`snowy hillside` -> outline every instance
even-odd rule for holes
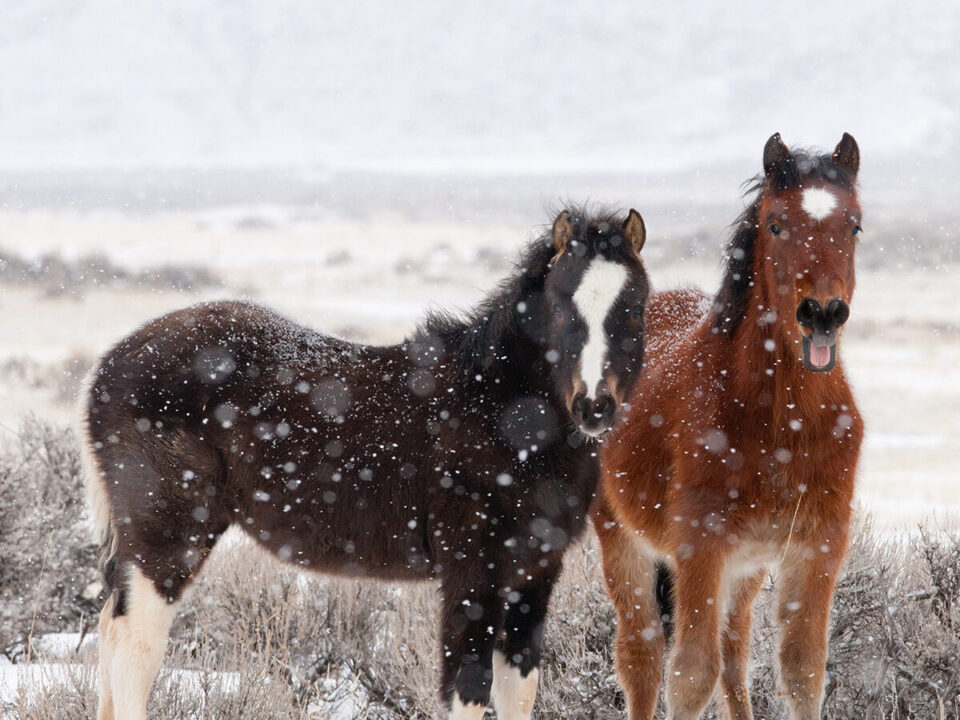
[[[773,4],[760,0],[730,4],[550,3],[314,3],[292,0],[129,2],[125,0],[36,0],[5,7],[0,45],[0,169],[172,166],[299,165],[336,169],[483,173],[624,172],[657,174],[709,163],[755,160],[764,138],[777,129],[790,139],[826,145],[849,129],[861,143],[866,163],[898,168],[909,162],[956,156],[958,148],[960,10],[949,4],[907,4],[888,0],[844,6],[833,3]]]

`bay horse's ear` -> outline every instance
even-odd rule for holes
[[[832,158],[835,164],[842,169],[849,175],[851,179],[855,179],[859,170],[860,156],[858,145],[854,138],[850,134],[845,132],[833,153]]]
[[[640,214],[634,209],[630,209],[628,216],[623,225],[624,233],[632,245],[635,252],[639,254],[645,242],[646,236],[646,231],[644,222]]]
[[[764,174],[769,177],[774,171],[774,170],[789,158],[789,151],[786,145],[782,141],[779,133],[774,133],[768,140],[764,148],[763,159]]]
[[[573,225],[568,211],[564,210],[557,217],[552,227],[552,236],[557,256],[564,252],[573,235]]]

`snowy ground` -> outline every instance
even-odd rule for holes
[[[35,638],[33,662],[12,664],[0,653],[0,718],[13,720],[15,716],[4,712],[4,707],[29,698],[41,698],[53,687],[81,688],[91,683],[93,674],[91,659],[95,650],[96,635],[83,636],[79,633],[52,633]],[[158,683],[200,701],[210,692],[229,693],[235,692],[239,679],[239,672],[202,672],[179,669],[164,669]]]
[[[135,288],[90,290],[81,296],[55,295],[27,284],[0,287],[0,422],[9,429],[25,411],[63,420],[70,414],[61,389],[41,379],[61,372],[68,357],[92,358],[137,324],[163,312],[203,298],[249,296],[271,305],[299,320],[338,335],[367,342],[388,343],[402,339],[428,307],[467,308],[506,273],[518,249],[536,230],[528,226],[400,220],[292,220],[274,206],[143,215],[0,212],[0,250],[38,258],[48,252],[71,258],[102,252],[124,267],[150,267],[169,262],[206,265],[224,279],[224,287],[202,293],[143,291]],[[960,520],[960,465],[955,461],[960,422],[960,332],[955,315],[958,266],[900,267],[893,262],[871,269],[861,266],[852,317],[842,348],[869,430],[859,475],[860,500],[884,527],[909,529],[928,515],[950,523]],[[681,241],[652,230],[647,265],[656,287],[693,283],[712,289],[718,278],[719,238],[709,249],[685,260],[666,250]],[[23,364],[41,380],[24,382]],[[709,232],[718,236],[723,224],[708,223]]]
[[[91,667],[89,662],[85,663],[94,649],[96,636],[91,634],[84,639],[81,647],[80,633],[55,633],[37,638],[38,656],[34,657],[35,662],[13,664],[0,654],[0,719],[5,717],[2,710],[5,703],[14,703],[22,693],[42,695],[49,686],[64,685],[71,687],[81,687],[91,680]],[[234,690],[239,678],[239,673],[206,673],[177,669],[168,669],[162,674],[160,682],[177,687],[187,695],[201,697],[204,691],[212,685],[219,691],[228,693]]]

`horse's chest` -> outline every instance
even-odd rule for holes
[[[739,538],[734,550],[727,559],[725,569],[725,574],[732,579],[750,576],[768,568],[780,561],[783,549],[782,536],[778,529],[768,526],[754,526],[744,537]]]

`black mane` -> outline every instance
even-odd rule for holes
[[[774,194],[796,187],[801,187],[812,180],[825,181],[848,190],[852,189],[853,183],[848,173],[836,164],[831,154],[818,154],[805,149],[791,150],[789,157],[775,169],[770,176],[759,175],[745,182],[744,197],[754,195],[740,216],[730,226],[731,237],[725,250],[725,270],[720,287],[715,297],[713,312],[713,327],[715,332],[730,336],[735,332],[746,313],[753,280],[755,249],[759,226],[758,212],[763,194],[768,187]]]
[[[536,302],[542,294],[546,277],[556,253],[551,233],[551,227],[547,227],[541,235],[526,246],[511,273],[473,309],[462,315],[439,311],[430,311],[411,339],[415,340],[430,336],[439,337],[445,347],[451,350],[462,374],[468,374],[489,369],[501,353],[499,350],[506,339],[527,334],[521,328],[521,317],[516,308],[521,301]],[[564,209],[569,214],[574,230],[572,241],[587,244],[592,230],[607,225],[613,228],[621,228],[625,219],[618,211],[608,208],[589,210],[584,206],[569,206]],[[531,322],[538,322],[536,308],[531,308],[527,316]]]
[[[533,241],[527,246],[513,270],[479,305],[462,315],[441,311],[430,311],[413,336],[414,341],[426,337],[437,337],[450,352],[461,373],[466,374],[487,369],[493,364],[503,340],[518,330],[517,304],[524,298],[543,288],[544,280],[555,251],[548,233]]]

